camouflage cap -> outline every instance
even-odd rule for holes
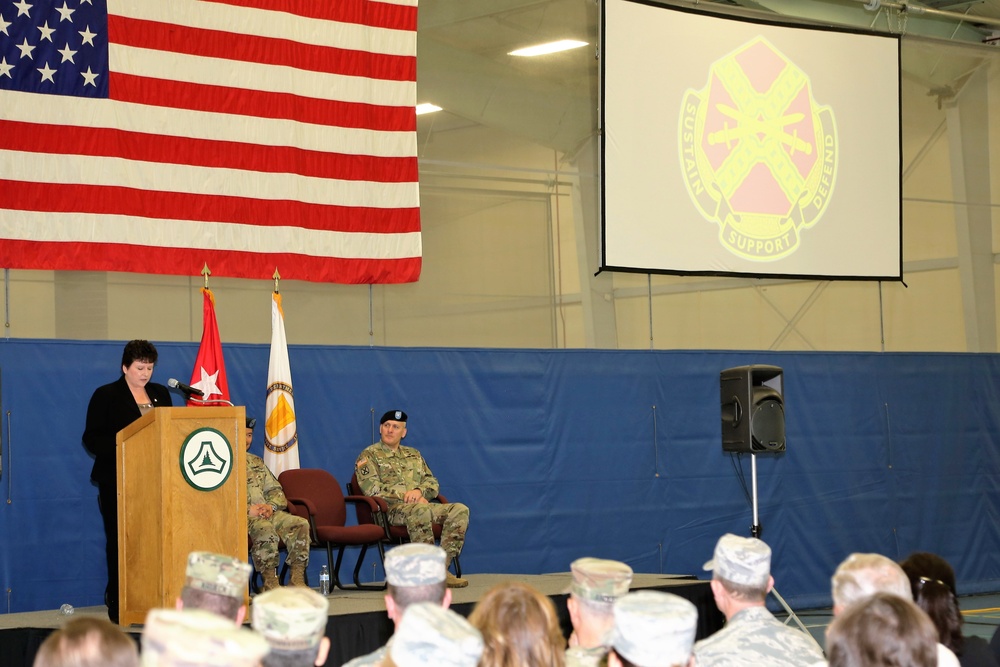
[[[392,661],[399,667],[476,667],[482,654],[484,645],[481,633],[461,616],[436,604],[421,602],[408,606],[396,630],[389,650]]]
[[[384,563],[387,583],[396,586],[417,586],[435,584],[446,580],[446,552],[438,546],[421,543],[409,543],[392,548],[386,555]]]
[[[282,650],[298,650],[311,648],[317,646],[325,633],[329,611],[328,601],[324,596],[310,589],[302,587],[280,587],[254,597],[252,608],[252,628],[263,636],[272,647]]]
[[[691,654],[696,633],[698,613],[694,604],[674,594],[646,590],[628,594],[614,603],[614,629],[612,635],[612,646],[617,653],[638,667],[666,667],[672,665],[687,665]]]
[[[618,561],[585,557],[576,560],[570,565],[573,579],[569,591],[579,597],[593,601],[611,603],[628,593],[634,571],[627,565]]]
[[[202,667],[257,667],[270,648],[264,639],[250,630],[236,626],[233,622],[210,612],[198,610],[153,609],[147,614],[141,640],[141,667],[188,667],[195,665]]]
[[[766,586],[770,575],[771,548],[760,539],[742,537],[732,534],[725,534],[719,539],[715,548],[713,559],[704,564],[704,570],[714,571],[715,576],[736,584],[761,588]]]
[[[203,551],[197,551],[189,554],[186,570],[185,586],[211,593],[242,599],[247,588],[251,570],[249,563],[229,556]]]

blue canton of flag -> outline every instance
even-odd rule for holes
[[[108,98],[107,0],[58,0],[54,2],[47,0],[0,0],[0,89],[37,93],[99,98]]]

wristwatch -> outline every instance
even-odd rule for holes
[[[270,506],[272,510],[272,514],[273,513],[277,511],[277,507],[273,504],[270,505]]]

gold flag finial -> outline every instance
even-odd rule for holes
[[[279,293],[279,287],[280,275],[278,271],[277,267],[276,267],[272,277],[274,280],[274,293]]]
[[[204,277],[204,288],[207,289],[209,288],[209,276],[212,274],[206,262],[201,272]]]

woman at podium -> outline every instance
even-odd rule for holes
[[[95,389],[89,403],[83,440],[85,447],[95,458],[90,478],[98,486],[98,500],[105,530],[108,579],[105,597],[110,619],[118,623],[118,552],[117,511],[116,434],[134,421],[153,408],[173,405],[167,387],[149,381],[158,357],[156,348],[147,340],[132,340],[126,344],[123,352],[120,379]]]

